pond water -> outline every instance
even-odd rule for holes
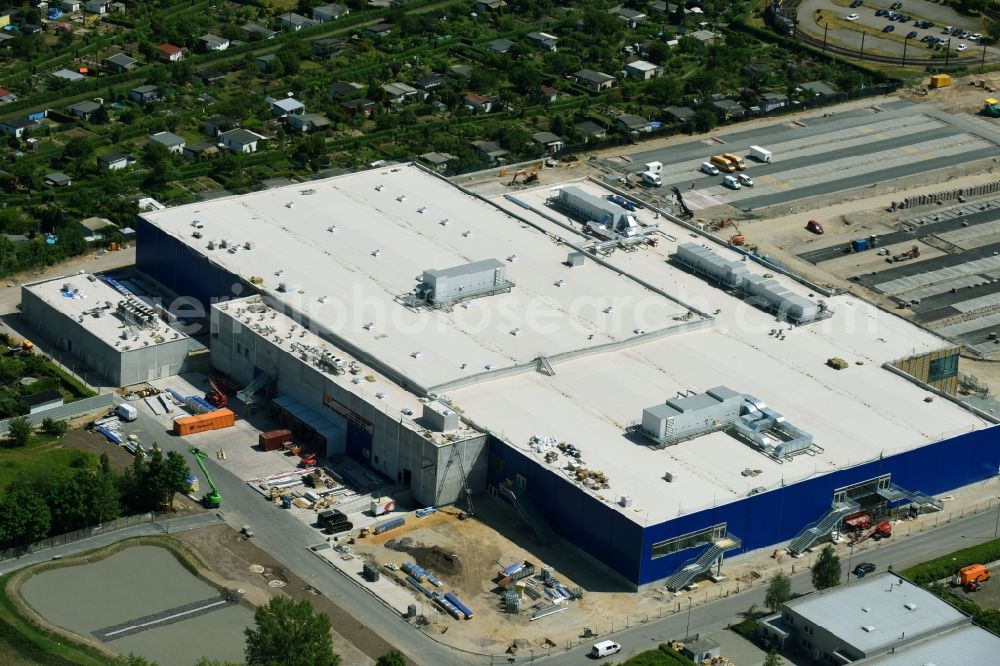
[[[219,596],[219,591],[188,572],[167,549],[153,546],[138,546],[128,548],[96,563],[54,569],[32,577],[21,588],[22,597],[41,615],[55,625],[92,639],[92,632],[195,602]],[[236,662],[243,662],[245,641],[242,629],[253,624],[253,613],[241,605],[229,605],[220,609],[173,623],[154,627],[104,643],[106,648],[124,655],[133,653],[164,666],[191,666],[201,657]]]

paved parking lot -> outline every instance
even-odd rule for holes
[[[839,20],[826,30],[827,42],[860,51],[862,44],[860,25],[880,31],[887,25],[893,25],[892,37],[884,37],[880,34],[866,34],[864,41],[864,51],[901,56],[903,51],[903,37],[914,31],[918,34],[907,44],[907,56],[925,58],[940,51],[932,51],[920,40],[926,35],[948,39],[948,35],[942,34],[942,29],[947,26],[959,28],[971,33],[986,33],[984,25],[973,17],[958,13],[951,8],[924,0],[909,0],[896,12],[909,16],[914,20],[904,23],[890,20],[885,16],[875,16],[876,10],[890,8],[890,1],[874,2],[870,0],[859,8],[850,8],[836,4],[830,0],[804,0],[798,10],[801,30],[818,38],[823,39],[825,22],[822,17],[830,16]],[[951,46],[953,50],[961,43],[965,43],[968,49],[962,57],[967,57],[974,51],[980,58],[983,47],[973,40],[952,37]],[[848,27],[844,20],[850,14],[857,14],[856,28]],[[929,28],[916,28],[914,22],[921,19],[931,21],[934,25]],[[1000,53],[995,47],[987,47],[987,60],[995,59]]]
[[[1000,141],[1000,127],[982,118],[946,113],[930,105],[896,101],[882,105],[836,113],[819,113],[792,123],[779,121],[759,128],[714,134],[710,140],[691,141],[660,149],[632,154],[627,165],[604,160],[605,165],[636,177],[649,161],[663,162],[661,194],[667,194],[674,185],[680,189],[688,206],[697,211],[728,203],[748,212],[797,200],[871,185],[884,181],[994,158]],[[755,186],[735,191],[722,185],[723,174],[713,177],[698,170],[714,154],[728,152],[747,156],[750,144],[763,146],[773,152],[774,162],[765,165],[746,157],[746,174],[753,178]]]

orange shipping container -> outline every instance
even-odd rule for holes
[[[221,409],[194,416],[180,417],[174,420],[174,434],[183,435],[195,434],[211,430],[220,429],[233,426],[235,421],[235,414],[230,409]]]

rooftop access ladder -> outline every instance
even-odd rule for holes
[[[271,377],[265,373],[264,372],[252,379],[250,382],[237,392],[237,397],[248,407],[254,404],[255,400],[255,395],[263,388],[273,381]]]
[[[724,553],[740,547],[742,542],[731,534],[714,542],[701,554],[685,562],[666,582],[666,587],[670,590],[676,592],[688,586],[695,577],[709,570]]]
[[[888,488],[884,488],[877,490],[877,494],[884,499],[890,502],[905,500],[919,507],[927,507],[938,511],[943,510],[943,503],[935,498],[920,491],[911,491],[891,483]]]
[[[789,543],[788,550],[793,556],[799,555],[815,543],[818,539],[831,533],[840,523],[844,517],[859,510],[860,506],[853,500],[848,499],[833,504],[821,518],[805,528]]]
[[[517,494],[511,489],[500,483],[499,492],[508,498],[524,520],[531,526],[543,546],[550,546],[554,544],[551,528],[548,522],[537,509],[525,493]]]

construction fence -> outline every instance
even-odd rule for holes
[[[118,531],[135,526],[153,523],[162,518],[159,514],[147,513],[119,518],[113,521],[59,535],[53,536],[31,544],[0,550],[0,561],[4,561],[40,551],[72,543],[95,536]]]
[[[35,414],[24,415],[32,426],[40,426],[45,419],[62,420],[73,418],[90,413],[112,408],[114,397],[113,393],[105,393],[58,406]],[[0,420],[0,436],[5,435],[9,430],[9,424],[12,419]]]

